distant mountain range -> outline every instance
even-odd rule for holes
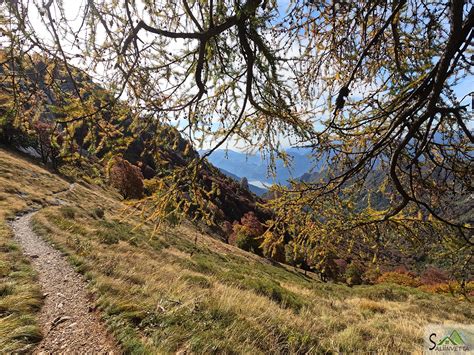
[[[295,179],[310,182],[318,181],[321,177],[321,170],[325,170],[323,166],[327,158],[320,161],[315,161],[312,152],[311,148],[299,148],[294,147],[284,150],[291,159],[291,167],[286,166],[282,160],[277,158],[274,177],[269,170],[269,160],[264,158],[259,154],[248,154],[228,149],[217,149],[207,158],[209,162],[229,176],[229,174],[236,176],[239,182],[241,178],[246,177],[250,183],[256,187],[262,188],[277,183],[286,185],[289,179]],[[447,137],[441,133],[437,132],[433,138],[436,143],[447,143]],[[202,155],[209,150],[201,150],[197,152]],[[332,156],[332,152],[328,155]]]
[[[210,163],[217,167],[227,175],[231,174],[239,178],[246,177],[251,185],[263,190],[263,186],[267,185],[271,185],[275,183],[286,184],[289,179],[297,179],[309,171],[314,167],[314,162],[311,158],[311,150],[303,148],[290,148],[285,151],[291,158],[291,167],[285,166],[282,160],[276,160],[276,173],[273,177],[268,169],[269,161],[265,159],[259,154],[252,155],[231,150],[220,149],[215,151],[207,158]],[[208,151],[198,151],[202,155]]]

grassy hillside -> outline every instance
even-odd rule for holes
[[[141,353],[171,352],[282,353],[372,351],[393,352],[421,350],[423,326],[429,322],[472,322],[473,312],[471,304],[446,296],[428,294],[418,290],[388,284],[350,288],[341,284],[322,283],[312,274],[305,276],[297,270],[279,264],[275,264],[214,239],[185,224],[152,235],[153,228],[128,215],[116,194],[93,185],[77,184],[68,191],[69,183],[11,152],[0,149],[0,261],[1,282],[0,293],[0,352],[9,352],[23,348],[39,340],[40,334],[35,324],[35,315],[41,304],[41,295],[32,270],[12,239],[6,220],[15,214],[33,207],[43,207],[34,218],[34,230],[67,254],[69,259],[90,282],[90,288],[107,324],[126,352]],[[53,193],[58,191],[66,191],[58,197]]]

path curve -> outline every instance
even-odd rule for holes
[[[42,290],[45,297],[43,306],[39,314],[39,323],[44,337],[32,353],[36,354],[48,353],[103,354],[115,354],[120,353],[112,337],[108,334],[95,309],[87,288],[87,284],[83,277],[75,271],[62,254],[47,243],[31,229],[31,218],[37,212],[31,212],[16,219],[12,224],[15,239],[21,246],[25,254],[30,257],[32,265],[37,272]]]

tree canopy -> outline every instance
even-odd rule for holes
[[[3,1],[2,32],[7,41],[6,52],[25,55],[38,50],[64,63],[73,83],[70,67],[86,68],[116,98],[105,103],[127,101],[138,121],[150,116],[156,121],[175,125],[194,142],[213,144],[207,155],[230,140],[243,142],[249,149],[259,150],[273,159],[290,159],[281,151],[282,139],[298,146],[311,148],[315,161],[327,160],[323,178],[280,189],[274,207],[287,226],[293,224],[288,219],[299,217],[296,234],[306,235],[300,230],[329,230],[332,222],[339,236],[356,228],[374,228],[371,233],[380,237],[379,225],[395,225],[399,231],[415,220],[424,226],[431,221],[443,224],[471,246],[472,226],[456,219],[449,207],[450,201],[463,199],[472,194],[473,149],[472,116],[452,88],[473,77],[472,46],[474,34],[474,5],[462,0],[428,2],[421,0],[366,1],[186,0],[137,1],[84,0],[73,15],[69,12],[67,2],[59,0],[37,1]],[[390,208],[382,211],[352,209],[345,198],[375,170],[381,172],[385,182],[379,185],[391,198]],[[69,121],[92,119],[105,105],[96,105],[94,110],[70,115]],[[82,102],[87,99],[81,89],[74,85],[74,96]],[[339,216],[351,222],[341,227]],[[288,208],[298,209],[299,213],[288,213]]]

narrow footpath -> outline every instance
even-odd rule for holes
[[[87,288],[87,284],[83,277],[74,270],[60,251],[56,250],[35,233],[31,227],[31,219],[35,212],[32,212],[19,217],[12,223],[15,239],[21,246],[26,254],[30,259],[34,268],[37,272],[44,297],[44,303],[39,315],[39,321],[44,337],[33,352],[35,354],[49,353],[100,354],[116,354],[121,353],[112,337],[108,334],[104,325],[95,309]]]

